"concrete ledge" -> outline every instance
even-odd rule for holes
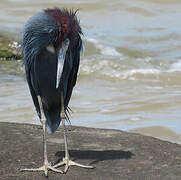
[[[78,162],[97,167],[94,169],[85,169],[77,167],[71,167],[66,174],[59,174],[49,171],[49,175],[48,179],[55,180],[117,180],[181,180],[181,147],[180,145],[141,135],[114,130],[107,130],[72,126],[68,134],[68,139],[71,158]],[[42,172],[20,172],[19,169],[22,168],[38,167],[42,165],[43,161],[42,134],[42,128],[39,126],[22,124],[8,123],[0,123],[0,180],[42,180],[47,179]],[[56,134],[48,136],[48,151],[49,161],[56,163],[57,161],[61,160],[64,155],[64,144],[62,131],[60,127]]]

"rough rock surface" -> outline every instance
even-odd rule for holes
[[[47,179],[42,172],[20,172],[19,169],[22,168],[38,167],[42,165],[43,161],[42,134],[42,128],[39,126],[22,124],[8,123],[0,123],[0,180],[42,180],[46,179],[57,180],[181,180],[181,147],[180,145],[164,141],[151,137],[115,130],[109,130],[69,126],[68,138],[70,153],[72,159],[84,164],[96,166],[94,169],[87,169],[71,166],[66,174],[60,174],[49,171]],[[48,151],[49,161],[56,163],[61,160],[64,155],[64,148],[63,133],[61,128],[59,128],[55,135],[48,135]]]

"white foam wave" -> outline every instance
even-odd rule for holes
[[[129,119],[132,121],[140,121],[142,119],[139,117],[133,117]]]
[[[160,74],[161,71],[157,69],[131,69],[133,70],[128,70],[123,72],[122,74],[124,79],[126,79],[133,76],[137,74],[140,75],[138,74],[143,75],[156,75]]]
[[[121,67],[117,66],[116,69],[114,65],[113,67],[112,64],[114,62],[103,60],[96,63],[91,64],[89,60],[86,61],[83,62],[85,63],[81,63],[80,68],[80,74],[85,75],[87,75],[95,73],[99,75],[108,77],[112,78],[123,79],[130,79],[135,80],[136,77],[143,76],[153,76],[158,75],[162,72],[160,70],[156,69],[135,69],[125,70],[121,70]]]
[[[168,79],[171,73],[180,72],[181,72],[181,61],[174,62],[174,63],[166,67],[161,68],[161,67],[156,68],[156,66],[154,67],[134,67],[136,66],[131,64],[125,65],[125,61],[120,61],[116,59],[97,59],[94,57],[90,59],[86,59],[81,63],[80,68],[80,74],[84,75],[95,74],[99,76],[102,76],[113,79],[127,79],[132,80],[144,78],[149,79],[160,78],[164,77]]]
[[[86,39],[86,40],[94,44],[96,48],[100,49],[101,53],[101,54],[109,56],[120,56],[118,57],[123,56],[117,51],[116,50],[116,49],[112,47],[103,45],[97,40],[92,38],[90,38]]]

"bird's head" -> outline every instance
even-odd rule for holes
[[[64,9],[55,8],[51,9],[46,9],[45,12],[46,13],[55,20],[56,23],[58,28],[58,31],[55,43],[54,44],[54,48],[57,49],[58,49],[59,55],[57,67],[57,73],[56,88],[60,87],[59,86],[60,81],[62,72],[63,70],[65,58],[68,51],[75,51],[76,47],[79,42],[77,42],[81,39],[79,38],[82,33],[81,26],[80,28],[79,22],[76,16],[77,10],[76,11]],[[74,53],[72,52],[71,52],[72,54]],[[68,57],[71,58],[73,57]]]

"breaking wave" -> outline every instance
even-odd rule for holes
[[[144,67],[140,66],[139,68],[134,62],[131,64],[126,62],[126,60],[115,59],[102,59],[97,57],[93,58],[89,59],[84,59],[81,64],[80,67],[80,75],[82,76],[87,75],[85,76],[92,75],[98,76],[105,78],[110,78],[116,80],[121,80],[128,79],[132,80],[145,78],[143,79],[153,79],[165,76],[169,76],[177,72],[181,72],[181,61],[175,62],[171,64],[166,68],[161,68],[160,66],[150,65],[150,64]]]
[[[116,52],[116,49],[112,47],[108,46],[106,46],[102,44],[97,40],[92,38],[88,38],[86,39],[89,43],[90,41],[93,45],[94,44],[95,47],[100,50],[102,55],[111,56],[119,56],[117,57],[122,56],[117,50]]]

